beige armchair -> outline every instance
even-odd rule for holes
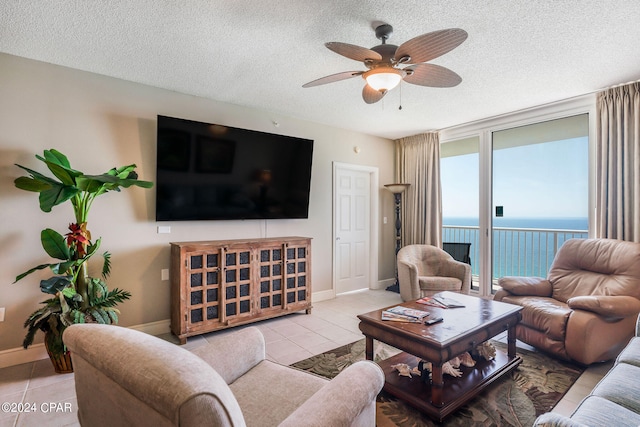
[[[399,250],[397,257],[398,280],[401,298],[405,301],[417,299],[443,291],[451,291],[466,294],[470,293],[471,281],[471,268],[468,264],[454,260],[452,256],[438,247],[429,245],[407,245]]]
[[[516,329],[517,339],[566,360],[572,360],[585,365],[614,358],[633,336],[637,316],[640,311],[640,243],[606,239],[572,239],[565,242],[558,251],[546,278],[534,277],[502,277],[497,284],[502,287],[493,299],[523,306],[522,319]]]
[[[264,426],[375,426],[375,402],[385,380],[382,371],[374,362],[360,361],[345,369],[331,381],[315,375],[265,360],[265,341],[259,329],[251,327],[207,339],[208,343],[191,351],[141,332],[111,325],[81,324],[71,326],[64,331],[64,340],[72,353],[80,424],[90,426]]]

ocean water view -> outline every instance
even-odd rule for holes
[[[493,219],[493,267],[492,274],[494,281],[503,276],[538,276],[545,277],[556,253],[565,241],[571,238],[586,238],[588,234],[588,219],[568,217],[560,218],[510,218],[501,217]],[[470,254],[472,270],[472,275],[479,276],[479,239],[478,218],[445,218],[443,220],[443,242],[460,242],[471,243]]]
[[[582,230],[586,231],[588,228],[588,218],[582,218],[565,217],[557,218],[515,218],[499,217],[493,219],[494,227],[516,228],[566,230]],[[478,226],[479,218],[450,218],[444,217],[443,222],[444,226]]]

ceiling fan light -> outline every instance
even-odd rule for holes
[[[387,91],[396,87],[407,73],[399,69],[388,67],[381,67],[370,70],[363,75],[369,86],[374,89],[380,91]]]

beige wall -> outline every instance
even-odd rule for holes
[[[102,249],[112,253],[112,274],[108,281],[110,288],[117,287],[129,290],[134,296],[122,306],[121,325],[132,326],[169,319],[169,282],[160,280],[160,269],[169,268],[169,242],[176,241],[301,235],[313,237],[313,293],[332,290],[332,161],[379,167],[380,187],[379,280],[391,279],[394,274],[393,199],[381,185],[393,181],[393,145],[390,140],[342,130],[261,111],[190,96],[133,83],[2,54],[0,58],[0,307],[6,307],[5,321],[0,324],[0,351],[20,347],[24,333],[22,325],[26,318],[47,296],[39,291],[38,282],[49,273],[35,274],[14,285],[16,275],[36,265],[50,261],[38,242],[41,229],[51,227],[64,234],[73,217],[69,203],[58,206],[49,214],[39,211],[36,193],[28,193],[15,188],[12,181],[23,174],[13,164],[18,163],[44,172],[43,165],[33,157],[48,148],[56,148],[68,156],[72,166],[86,173],[103,173],[112,167],[135,163],[141,179],[155,181],[156,115],[160,114],[301,137],[315,140],[311,191],[310,214],[308,220],[173,222],[160,224],[172,226],[172,234],[157,234],[154,209],[155,191],[133,188],[104,195],[96,200],[89,216],[89,228],[94,238],[103,237]],[[353,146],[362,148],[359,154],[354,153]],[[384,216],[390,217],[387,224],[381,224]],[[273,121],[281,125],[274,128]]]

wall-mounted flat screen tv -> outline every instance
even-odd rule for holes
[[[313,140],[267,133],[158,115],[157,130],[156,220],[163,221],[277,219],[308,218],[308,212],[313,146]]]

